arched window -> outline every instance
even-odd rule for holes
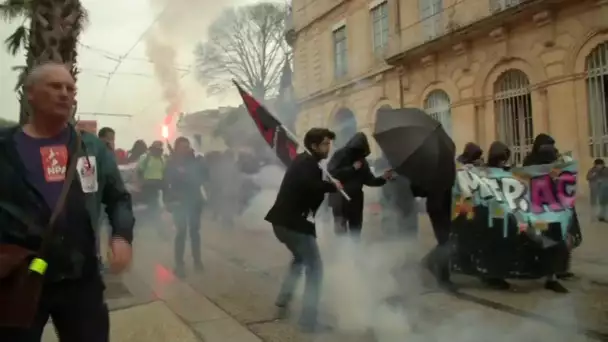
[[[529,79],[526,74],[519,70],[512,69],[505,72],[498,78],[494,85],[494,105],[496,117],[498,124],[498,139],[511,147],[513,162],[517,165],[521,164],[526,154],[530,151],[534,138],[532,112],[532,105]]]
[[[354,113],[350,109],[346,108],[341,108],[336,114],[334,118],[332,126],[332,130],[336,133],[336,139],[334,143],[335,148],[339,148],[345,145],[353,136],[357,131],[357,122]]]
[[[586,61],[587,83],[588,119],[588,131],[591,158],[603,158],[608,157],[608,59],[608,42],[604,42],[596,47],[589,55]]]
[[[452,136],[451,102],[449,97],[445,91],[439,90],[435,90],[428,94],[428,95],[424,102],[424,108],[427,113],[435,119],[441,123],[447,133]]]

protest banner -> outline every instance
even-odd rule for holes
[[[539,235],[552,223],[560,223],[563,237],[565,239],[573,216],[578,166],[576,162],[571,161],[548,165],[539,165],[513,168],[508,171],[498,168],[490,168],[466,166],[461,166],[457,171],[457,177],[453,191],[453,220],[464,215],[469,220],[473,220],[475,215],[475,207],[485,206],[489,212],[488,219],[488,226],[493,228],[496,217],[503,223],[503,237],[507,237],[507,218],[511,215],[516,219],[521,232]]]

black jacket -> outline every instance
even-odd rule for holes
[[[365,134],[358,132],[349,140],[345,146],[336,151],[330,160],[327,166],[329,173],[343,184],[345,192],[351,197],[362,196],[362,189],[364,185],[375,187],[384,185],[386,182],[385,178],[375,176],[371,171],[369,164],[365,158],[370,154],[370,148]],[[356,170],[353,165],[358,161],[362,162],[362,167]]]
[[[316,231],[314,223],[309,218],[314,216],[324,198],[324,193],[333,192],[336,190],[335,186],[331,183],[324,181],[321,169],[316,158],[306,152],[298,155],[293,161],[287,169],[279,189],[275,203],[267,214],[265,220],[275,225],[281,225],[288,229],[296,231],[305,234],[316,236]]]
[[[163,180],[163,203],[168,204],[173,202],[199,204],[202,204],[203,199],[201,187],[207,179],[208,172],[203,157],[197,157],[194,154],[180,158],[174,155],[168,161],[164,171]]]
[[[54,281],[99,275],[97,264],[96,234],[102,202],[104,204],[112,229],[112,236],[120,237],[131,243],[133,236],[134,221],[130,196],[125,188],[113,154],[94,134],[82,133],[82,146],[80,153],[76,156],[75,132],[72,127],[71,139],[67,146],[69,159],[91,156],[95,157],[98,185],[98,191],[84,194],[77,174],[68,193],[63,211],[59,218],[47,260],[49,267],[45,276],[47,281]],[[16,148],[14,138],[19,128],[15,127],[0,130],[0,195],[0,243],[16,244],[37,252],[40,246],[42,232],[46,227],[53,209],[48,206],[41,193],[27,180],[25,167]]]
[[[537,165],[550,164],[554,162],[558,159],[559,155],[558,151],[555,147],[555,140],[550,136],[546,134],[542,133],[536,136],[533,143],[532,151],[526,155],[523,162],[523,166]]]

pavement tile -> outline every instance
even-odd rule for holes
[[[201,342],[199,338],[195,335],[189,327],[185,324],[162,302],[156,302],[127,309],[114,311],[110,313],[111,325],[111,342]],[[54,335],[53,328],[49,325],[46,330],[42,342],[56,342],[57,338]]]
[[[262,342],[262,340],[232,318],[221,318],[219,319],[196,323],[193,326],[194,330],[201,336],[204,342]]]

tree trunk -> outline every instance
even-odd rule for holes
[[[27,52],[27,71],[38,65],[50,62],[65,63],[70,69],[75,78],[78,71],[76,67],[77,49],[78,38],[82,31],[86,13],[79,0],[43,0],[39,1],[33,1],[31,6],[29,44]],[[28,114],[28,107],[24,96],[22,96],[21,104],[20,123],[26,123]]]

